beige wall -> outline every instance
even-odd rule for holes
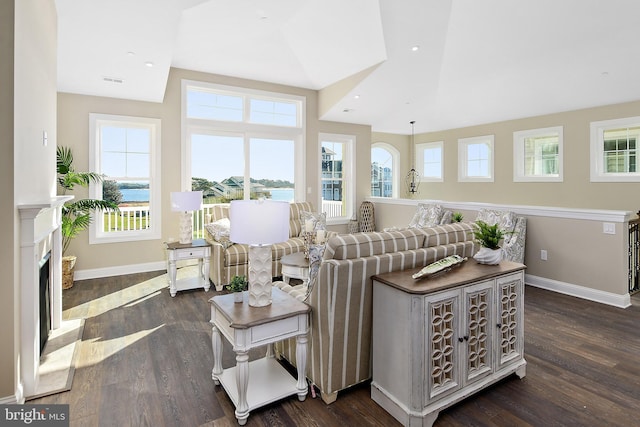
[[[620,221],[623,216],[620,211],[601,211],[570,209],[555,209],[535,208],[530,206],[475,204],[460,202],[438,201],[447,209],[464,214],[464,222],[471,222],[475,220],[479,208],[484,207],[512,210],[527,218],[526,246],[524,262],[527,266],[527,283],[583,297],[617,305],[626,299],[628,293],[627,270],[627,256],[628,245],[626,224]],[[406,227],[416,211],[416,204],[425,201],[395,200],[385,201],[377,198],[373,200],[375,205],[376,229],[381,230],[388,227]],[[615,221],[616,235],[603,234],[603,222]],[[547,251],[548,257],[547,261],[541,260],[540,253],[543,249]]]
[[[162,219],[162,239],[178,236],[178,219],[175,213],[170,211],[168,194],[172,191],[179,191],[181,186],[181,118],[180,103],[181,79],[194,80],[292,94],[306,97],[306,187],[312,187],[312,193],[306,195],[308,200],[319,206],[319,179],[318,136],[320,132],[356,135],[357,167],[357,204],[369,195],[371,128],[367,126],[322,121],[317,119],[317,91],[177,69],[172,69],[169,78],[163,103],[139,102],[62,93],[58,94],[58,140],[60,145],[67,145],[73,149],[75,166],[79,170],[88,170],[89,113],[100,113],[160,118],[162,122]],[[165,259],[161,240],[93,245],[89,245],[87,232],[72,241],[69,252],[80,255],[76,267],[79,272],[131,265],[161,262]],[[87,197],[87,189],[80,189],[75,193],[80,197]]]
[[[57,19],[54,0],[16,0],[0,2],[0,133],[2,140],[0,159],[1,188],[3,197],[13,199],[13,203],[3,203],[0,209],[0,222],[3,226],[2,235],[7,243],[0,259],[0,266],[5,278],[1,283],[0,314],[0,339],[3,345],[0,355],[0,399],[15,397],[19,382],[20,314],[20,245],[18,204],[47,200],[55,194],[56,92]],[[42,143],[42,131],[48,131],[49,141],[46,147]]]
[[[17,369],[15,369],[19,345],[19,325],[17,321],[20,315],[15,309],[19,304],[17,292],[19,286],[18,265],[19,242],[15,227],[17,220],[15,203],[0,203],[0,216],[1,232],[5,240],[5,247],[0,258],[0,269],[6,278],[0,282],[0,324],[4,325],[0,330],[0,342],[4,343],[0,356],[0,397],[9,396],[14,393],[17,379]],[[0,170],[0,194],[6,199],[14,199],[14,127],[13,122],[14,114],[13,107],[14,91],[13,87],[14,73],[14,1],[1,1],[0,6]]]
[[[640,210],[640,203],[634,195],[640,191],[640,183],[590,183],[590,122],[611,119],[636,116],[640,115],[640,101],[489,124],[465,128],[415,135],[415,143],[444,141],[444,183],[421,183],[419,194],[413,198],[455,201],[469,201],[544,206],[553,206],[577,208],[626,210],[634,212]],[[564,181],[557,183],[535,183],[513,182],[513,132],[553,126],[563,126],[564,146]],[[495,135],[495,181],[491,183],[459,183],[457,175],[457,139],[484,135]],[[404,159],[409,158],[409,136],[396,137],[381,133],[373,133],[372,140],[391,143],[400,150]],[[409,166],[405,159],[401,172],[401,178],[407,173]]]

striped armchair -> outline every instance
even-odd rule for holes
[[[324,403],[331,403],[336,400],[339,391],[371,378],[372,276],[382,273],[420,267],[453,254],[469,257],[473,256],[477,248],[474,242],[472,223],[455,223],[427,228],[415,228],[398,231],[349,234],[334,236],[328,240],[315,283],[310,284],[310,291],[305,301],[312,307],[308,356],[307,361],[308,370],[307,376],[320,391]],[[295,365],[295,340],[288,340],[276,344],[276,352]]]
[[[213,207],[212,214],[206,219],[205,230],[206,228],[205,238],[212,246],[212,253],[210,263],[210,279],[218,291],[222,290],[224,285],[228,284],[234,275],[248,275],[248,245],[242,244],[232,244],[228,240],[212,234],[210,225],[218,221],[229,218],[229,204],[221,204]],[[274,277],[281,276],[282,267],[280,261],[282,256],[304,250],[304,243],[303,238],[299,236],[303,229],[302,212],[315,212],[312,204],[308,202],[290,203],[290,216],[289,239],[285,242],[272,245],[272,273]]]

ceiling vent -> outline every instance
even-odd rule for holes
[[[107,82],[116,83],[122,84],[123,83],[123,79],[122,78],[108,77],[104,76],[106,77],[103,77],[103,80]]]

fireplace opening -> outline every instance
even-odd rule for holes
[[[50,295],[50,281],[51,271],[50,264],[51,252],[49,251],[42,259],[39,264],[39,297],[40,341],[40,353],[41,355],[47,342],[50,330],[51,330]]]

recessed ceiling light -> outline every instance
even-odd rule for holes
[[[145,66],[149,67],[150,68],[154,66],[154,63],[152,62],[145,62]]]
[[[419,50],[419,46],[417,45],[413,46],[411,49],[412,51],[416,51]]]
[[[354,99],[360,99],[360,95],[354,95]]]
[[[352,109],[346,108],[345,108],[343,110],[344,113],[349,113],[355,110]]]
[[[135,52],[131,51],[129,51],[128,50],[127,55],[131,57],[135,56]]]

